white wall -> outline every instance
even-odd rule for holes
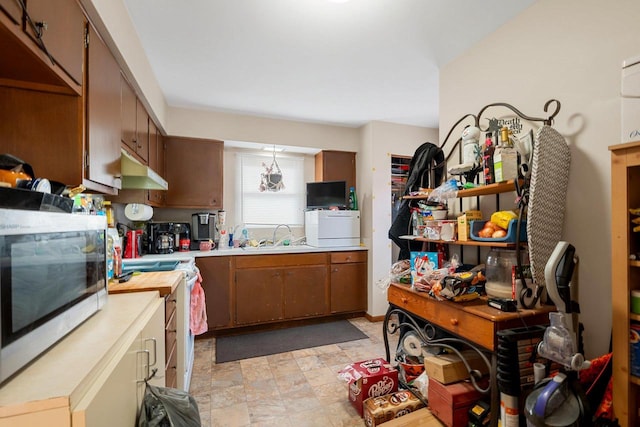
[[[440,95],[440,134],[444,136],[453,123],[464,114],[478,112],[482,106],[495,102],[508,102],[527,114],[544,118],[543,103],[553,97],[561,101],[562,108],[554,126],[567,138],[572,158],[563,239],[573,244],[580,258],[579,283],[581,314],[580,319],[585,325],[585,345],[588,358],[608,352],[611,328],[610,181],[610,155],[607,147],[620,142],[620,87],[621,63],[626,58],[640,54],[640,27],[637,19],[640,15],[640,2],[633,0],[621,0],[611,4],[596,0],[539,0],[528,9],[458,58],[441,68]]]
[[[392,243],[388,238],[388,231],[391,225],[391,154],[412,156],[418,146],[427,141],[438,143],[438,129],[409,126],[376,121],[368,124],[361,128],[361,147],[358,166],[359,174],[358,180],[359,200],[362,213],[362,240],[369,249],[369,271],[368,314],[375,316],[382,316],[387,310],[386,290],[380,286],[388,276],[390,266],[394,261],[392,257]]]

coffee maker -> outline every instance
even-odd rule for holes
[[[213,241],[216,247],[219,239],[217,233],[217,212],[203,212],[192,214],[191,233],[192,237],[191,242],[191,250],[198,250],[200,241]]]

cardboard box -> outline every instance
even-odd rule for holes
[[[442,427],[445,425],[434,416],[428,408],[423,408],[394,419],[385,423],[384,422],[384,427]]]
[[[379,358],[355,363],[349,366],[347,374],[349,379],[348,394],[349,400],[356,409],[361,417],[363,416],[363,403],[367,398],[381,396],[398,391],[398,371],[382,358]],[[342,374],[344,378],[344,370]]]
[[[375,427],[386,422],[415,411],[425,406],[414,394],[407,390],[402,390],[394,393],[378,397],[374,397],[366,399],[363,404],[364,421],[367,427]]]
[[[463,214],[457,217],[457,233],[458,235],[457,240],[462,241],[466,241],[470,240],[470,221],[475,220],[482,220],[482,212],[478,210],[468,210]]]
[[[468,370],[460,358],[455,354],[443,354],[441,355],[425,357],[424,360],[425,370],[429,378],[432,378],[443,384],[448,384],[464,380],[469,378]],[[489,374],[489,368],[482,358],[473,349],[461,352],[469,364],[471,368],[479,371],[484,375]]]
[[[429,377],[428,398],[429,408],[434,415],[448,427],[467,427],[469,419],[468,410],[474,406],[476,402],[486,396],[476,390],[470,382],[463,381],[447,385],[443,384]],[[481,384],[482,388],[486,388],[488,383],[488,379],[484,379]]]

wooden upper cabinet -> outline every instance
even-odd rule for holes
[[[136,116],[137,100],[135,92],[123,76],[121,76],[121,139],[122,143],[129,147],[134,153],[137,147],[136,138],[136,129],[137,121]]]
[[[0,10],[4,12],[16,25],[20,24],[22,19],[22,9],[19,5],[16,0],[0,0]]]
[[[120,68],[112,54],[93,28],[89,25],[88,63],[86,77],[86,122],[88,161],[86,176],[89,180],[115,188],[121,188],[120,169]]]
[[[176,137],[165,137],[165,178],[169,183],[169,188],[166,195],[166,207],[172,207],[222,209],[223,183],[223,141]]]
[[[165,177],[164,158],[164,147],[163,138],[161,134],[153,121],[149,118],[149,159],[148,163],[150,168],[164,178]],[[160,190],[149,190],[148,195],[148,202],[154,206],[161,206],[164,204],[166,197],[166,191]]]
[[[141,158],[147,164],[149,160],[149,118],[148,114],[140,100],[137,98],[136,105],[136,152]]]
[[[57,65],[61,67],[77,84],[82,84],[84,56],[86,19],[81,9],[75,0],[30,0],[26,3],[29,16],[41,33],[41,38],[47,51],[52,57]],[[31,26],[27,24],[26,31],[35,41],[39,38]]]
[[[356,152],[337,151],[325,150],[315,155],[315,181],[346,181],[346,190],[348,193],[350,186],[356,187]]]

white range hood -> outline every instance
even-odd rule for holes
[[[121,163],[122,185],[122,189],[137,189],[160,190],[168,190],[168,183],[156,172],[147,166],[141,163],[127,152],[125,150],[121,150]]]

